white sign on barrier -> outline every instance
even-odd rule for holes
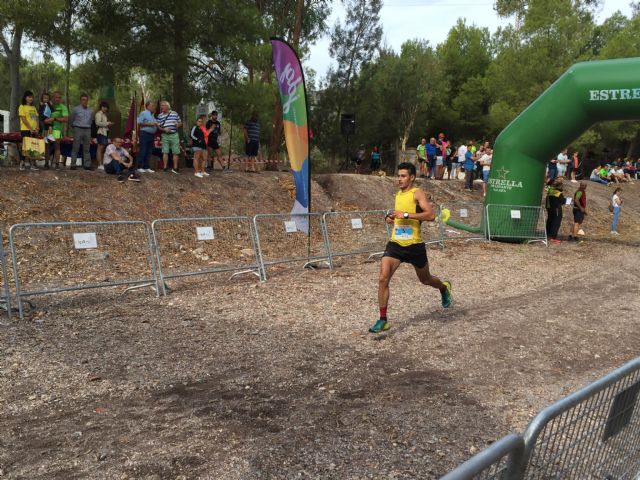
[[[97,248],[97,241],[95,232],[91,232],[87,233],[73,233],[74,245],[75,249],[92,249]]]
[[[460,218],[468,218],[468,210],[466,209],[460,209],[459,214]]]
[[[214,240],[215,238],[214,232],[212,226],[207,226],[209,227],[196,227],[197,239],[198,241]]]
[[[514,219],[521,219],[521,211],[519,210],[511,210],[511,218]]]
[[[353,218],[352,217],[351,222],[352,229],[363,229],[363,225],[362,220],[361,218]]]
[[[286,233],[293,233],[297,232],[296,222],[294,221],[285,221],[284,224]]]

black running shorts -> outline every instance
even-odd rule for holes
[[[581,210],[577,209],[573,209],[573,211],[574,223],[578,223],[580,224],[584,222],[585,214]]]
[[[386,246],[383,255],[389,257],[397,259],[405,263],[409,263],[417,268],[423,268],[428,262],[425,244],[423,243],[416,244],[404,247],[394,242],[390,241]]]

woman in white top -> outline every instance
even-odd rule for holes
[[[105,101],[101,101],[99,109],[95,114],[94,121],[97,127],[97,135],[96,139],[97,145],[96,158],[98,162],[99,168],[103,168],[103,159],[105,150],[109,142],[108,136],[109,134],[109,127],[113,125],[113,122],[109,121],[107,117],[107,113],[109,109],[109,104]]]
[[[611,228],[611,235],[618,235],[617,228],[622,203],[623,203],[621,196],[622,188],[616,188],[614,192],[611,200],[611,204],[613,212],[613,216]]]

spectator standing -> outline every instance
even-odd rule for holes
[[[433,179],[435,175],[436,169],[437,155],[439,150],[435,138],[431,137],[428,144],[425,146],[429,170],[429,178]]]
[[[218,162],[223,172],[231,171],[229,164],[225,167],[221,153],[221,150],[219,140],[221,133],[221,124],[218,120],[218,112],[214,110],[211,112],[209,120],[206,123],[205,129],[209,131],[207,142],[207,148],[209,155],[209,165],[206,170],[213,172],[214,168],[214,161]]]
[[[547,195],[545,204],[548,214],[546,225],[547,233],[551,243],[561,243],[561,241],[557,239],[559,229],[561,225],[563,213],[562,209],[566,202],[563,192],[563,181],[562,177],[558,177],[549,182],[547,189]]]
[[[465,156],[467,151],[467,147],[468,146],[463,143],[458,149],[456,153],[457,157],[458,166],[461,168],[464,168],[465,158]],[[469,140],[467,143],[471,143]]]
[[[577,171],[578,173],[579,165],[579,155],[577,151],[575,151],[572,156],[572,158],[569,165],[570,170],[571,182],[573,183],[577,183],[576,176]]]
[[[355,173],[358,174],[360,173],[360,170],[365,158],[366,153],[365,152],[365,145],[361,144],[356,154],[356,164]]]
[[[21,138],[30,137],[37,135],[39,127],[39,117],[38,112],[33,103],[34,101],[33,92],[28,90],[24,92],[21,102],[18,108],[18,114],[20,121],[20,128]],[[21,147],[20,156],[20,170],[25,170],[27,167],[24,154]],[[38,170],[34,163],[33,165],[30,158],[28,168],[31,170]]]
[[[379,151],[379,147],[378,146],[374,146],[372,151],[371,154],[371,172],[375,172],[380,170],[381,162],[381,155]],[[426,144],[426,139],[425,142]]]
[[[448,142],[446,141],[444,133],[439,133],[437,142],[438,150],[436,158],[436,179],[441,180],[443,179],[445,164],[447,156],[447,150]]]
[[[620,211],[621,213],[621,207],[623,203],[622,194],[622,189],[618,187],[614,192],[611,201],[611,207],[613,215],[611,227],[611,235],[618,235],[617,229],[619,221]]]
[[[52,110],[50,100],[50,95],[44,91],[40,97],[39,114],[40,132],[45,141],[45,163],[44,168],[49,169],[53,161],[53,149],[55,141],[52,134],[52,126],[45,123],[45,120],[51,117]]]
[[[55,168],[62,168],[63,164],[60,159],[60,147],[63,134],[64,125],[68,122],[69,116],[68,108],[63,104],[61,92],[57,91],[52,94],[52,109],[51,116],[44,122],[52,126],[52,133],[54,140],[54,148]]]
[[[192,144],[194,171],[194,175],[199,178],[203,178],[205,176],[209,176],[205,169],[206,165],[207,138],[210,134],[206,127],[205,128],[206,115],[202,115],[197,118],[196,123],[192,128],[190,132],[190,137]]]
[[[465,154],[464,171],[465,169],[465,189],[471,191],[473,190],[473,184],[475,163],[477,159],[477,155],[473,153],[471,147],[470,142],[467,146],[467,150]]]
[[[557,158],[554,158],[549,161],[547,169],[547,182],[551,182],[555,180],[555,179],[558,175],[558,163]]]
[[[459,163],[458,151],[453,152],[451,141],[449,144],[449,151],[452,152],[449,156],[449,163],[450,167],[448,177],[450,179],[457,179],[458,175]]]
[[[573,196],[573,206],[572,210],[574,221],[571,232],[568,238],[570,240],[578,240],[578,234],[583,224],[585,215],[587,215],[586,206],[587,205],[586,194],[587,183],[585,181],[581,181],[578,189]]]
[[[96,144],[97,142],[96,157],[98,162],[99,168],[104,168],[103,163],[104,152],[109,142],[109,129],[113,124],[113,122],[109,121],[107,117],[107,113],[109,109],[109,105],[106,101],[102,101],[99,106],[99,108],[95,115],[94,119],[97,129]]]
[[[259,150],[260,142],[260,125],[257,112],[253,111],[250,118],[243,127],[243,132],[246,146],[245,153],[248,161],[246,171],[252,173],[258,173],[256,165],[256,162]]]
[[[492,159],[492,152],[491,148],[486,148],[483,155],[479,161],[482,167],[482,177],[483,181],[482,185],[483,193],[483,197],[487,196],[486,195],[486,190],[488,182],[491,167]]]
[[[162,101],[160,104],[161,113],[157,116],[158,127],[161,132],[161,138],[163,158],[164,170],[166,172],[170,171],[175,174],[179,174],[178,164],[180,148],[180,140],[178,130],[182,125],[181,119],[177,112],[171,110],[169,101]],[[171,168],[168,163],[170,152],[172,156],[173,167]]]
[[[90,152],[92,113],[91,109],[88,106],[89,96],[83,93],[80,97],[80,104],[72,109],[69,119],[69,123],[73,126],[73,143],[71,155],[71,164],[70,169],[75,171],[77,162],[78,151],[81,144],[83,149],[83,166],[85,170],[92,170]]]
[[[122,174],[125,168],[128,170],[128,180],[132,181],[139,182],[139,178],[136,174],[133,164],[133,159],[129,152],[123,147],[123,138],[115,138],[111,144],[106,147],[103,159],[104,165],[104,169],[107,174],[116,174],[118,182],[124,182],[124,178]]]
[[[556,158],[557,174],[558,177],[565,177],[569,161],[567,154],[567,149],[565,148],[558,154]]]
[[[425,176],[427,158],[426,155],[426,138],[422,138],[421,143],[417,146],[416,150],[418,163],[418,168],[422,178],[426,177]]]
[[[155,137],[159,124],[154,115],[154,103],[149,101],[145,103],[145,108],[139,115],[137,121],[140,128],[139,147],[137,158],[138,171],[144,173],[155,173],[149,166],[149,158],[153,149]]]

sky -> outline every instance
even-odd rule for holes
[[[468,24],[474,24],[480,27],[488,27],[492,33],[500,26],[508,24],[510,19],[499,19],[493,8],[493,1],[489,0],[385,0],[380,15],[383,28],[383,43],[392,47],[395,51],[399,51],[401,46],[406,40],[418,38],[427,39],[434,46],[444,41],[451,27],[455,25],[458,18],[465,18]],[[324,77],[332,61],[329,54],[330,39],[328,35],[318,41],[310,50],[310,56],[302,62],[316,71],[318,78]],[[630,0],[604,0],[597,16],[599,24],[618,10],[627,16],[631,16]],[[332,12],[327,23],[331,26],[344,17],[344,10],[339,0],[333,0]],[[429,19],[440,19],[434,22]]]

